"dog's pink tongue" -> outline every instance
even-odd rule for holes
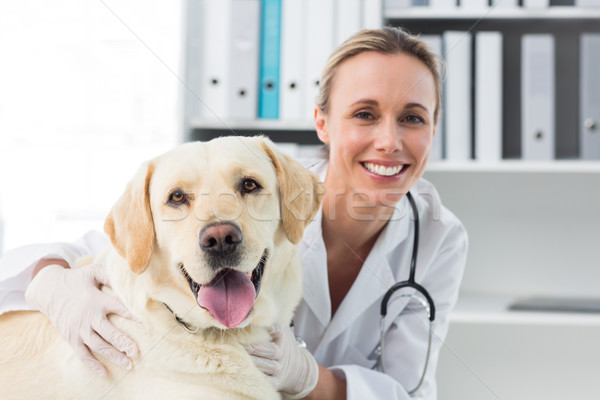
[[[229,269],[222,274],[219,274],[211,283],[201,286],[197,296],[197,301],[200,306],[209,310],[218,321],[228,328],[234,327],[240,324],[247,316],[252,308],[256,295],[254,286],[249,277],[244,273]]]

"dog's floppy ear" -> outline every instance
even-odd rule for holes
[[[155,235],[153,220],[150,206],[149,189],[150,182],[154,169],[154,165],[151,161],[142,165],[132,180],[128,184],[124,193],[114,205],[105,221],[104,229],[119,254],[126,259],[132,271],[137,274],[144,272],[148,266],[154,249]]]
[[[316,175],[309,171],[296,161],[290,157],[276,149],[270,140],[263,138],[262,146],[267,154],[271,159],[276,170],[279,183],[281,215],[283,229],[288,239],[295,244],[299,243],[303,235],[304,230],[316,214],[324,195],[324,186]]]

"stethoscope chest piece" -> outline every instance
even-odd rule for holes
[[[411,259],[410,272],[408,280],[395,283],[384,295],[381,304],[380,315],[381,313],[380,326],[380,340],[378,345],[369,357],[372,360],[376,360],[375,364],[372,368],[385,372],[384,360],[385,342],[385,320],[389,303],[392,296],[397,292],[403,289],[412,289],[410,293],[401,293],[394,298],[393,301],[402,298],[414,299],[420,302],[427,312],[429,324],[428,343],[427,352],[423,370],[416,387],[408,392],[411,395],[416,395],[424,380],[428,365],[431,347],[433,331],[433,323],[435,319],[435,305],[433,299],[424,287],[415,282],[415,276],[417,259],[419,242],[419,230],[420,226],[417,206],[410,192],[406,195],[411,206],[414,220],[414,230],[413,249]]]

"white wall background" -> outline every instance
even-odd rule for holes
[[[0,215],[4,228],[0,236],[0,251],[35,242],[74,240],[90,228],[102,229],[103,218],[141,162],[170,148],[180,140],[179,120],[182,23],[182,0],[64,0],[58,1],[30,0],[0,0]]]

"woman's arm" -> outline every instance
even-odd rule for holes
[[[346,389],[346,381],[337,376],[331,371],[319,364],[319,372],[318,381],[315,389],[304,399],[311,400],[344,400],[347,398]]]
[[[136,344],[108,320],[108,314],[118,314],[126,318],[135,319],[129,310],[117,300],[107,295],[100,290],[101,285],[109,285],[108,277],[102,265],[93,264],[74,269],[66,268],[62,265],[52,264],[41,269],[29,285],[25,294],[27,302],[46,315],[63,337],[72,347],[76,355],[90,368],[101,376],[106,376],[106,369],[93,355],[91,351],[97,352],[121,367],[129,369],[132,363],[129,357],[136,357],[138,353]]]
[[[31,310],[32,308],[25,300],[25,291],[34,276],[44,267],[51,264],[50,260],[61,260],[60,265],[67,266],[84,256],[97,253],[108,244],[106,237],[99,231],[90,231],[74,243],[63,243],[65,242],[27,245],[5,252],[0,260],[0,314],[10,311],[23,310]]]
[[[346,382],[337,376],[333,372],[318,364],[308,350],[298,346],[292,330],[286,327],[277,326],[271,331],[272,341],[247,345],[246,349],[253,359],[255,364],[262,372],[266,374],[273,385],[284,394],[284,398],[289,399],[342,400],[346,399]]]
[[[70,266],[67,262],[66,260],[58,258],[45,258],[38,261],[35,266],[32,274],[32,278],[36,278],[35,277],[40,270],[50,265],[58,265],[63,267],[64,268],[70,268]]]
[[[291,327],[277,325],[269,329],[272,341],[254,343],[246,345],[246,350],[250,355],[258,369],[264,373],[276,389],[283,394],[285,399],[303,399],[315,389],[319,379],[319,366],[314,358],[306,348],[298,346]]]
[[[138,352],[136,344],[110,323],[106,315],[116,313],[126,317],[133,318],[130,312],[120,303],[100,291],[100,285],[109,285],[104,269],[98,265],[91,265],[71,270],[69,265],[82,257],[98,252],[108,244],[107,239],[98,232],[90,232],[75,243],[61,243],[34,245],[27,246],[7,252],[0,261],[0,313],[26,309],[37,309],[45,314],[74,349],[76,355],[88,366],[102,376],[106,373],[104,366],[92,355],[91,350],[107,357],[111,362],[126,367],[132,363],[129,357],[136,357]]]
[[[417,385],[421,376],[427,353],[429,326],[428,316],[420,302],[412,299],[406,308],[392,320],[385,336],[385,352],[384,361],[386,374],[356,365],[339,365],[328,368],[338,376],[346,380],[347,399],[368,399],[402,400],[412,398],[409,394]],[[435,378],[439,353],[449,328],[449,315],[457,300],[460,283],[467,256],[467,235],[462,224],[458,223],[448,231],[432,256],[426,272],[419,282],[428,290],[436,305],[436,313],[428,368],[422,385],[413,396],[430,400],[437,400],[437,390]]]

